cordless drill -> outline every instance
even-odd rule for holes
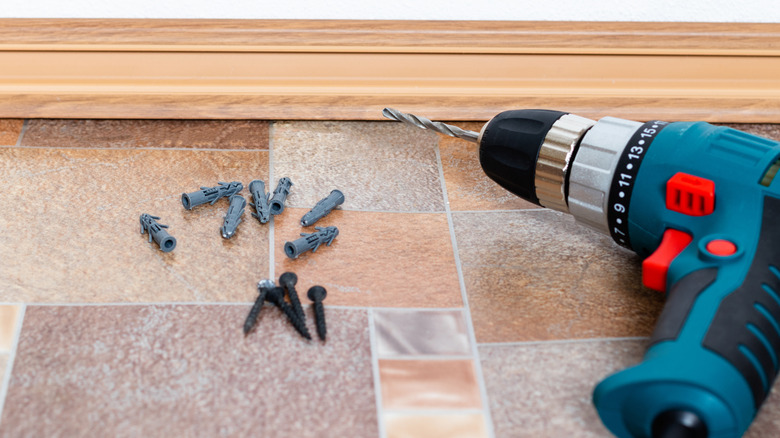
[[[656,120],[644,123],[609,117],[596,121],[563,112],[547,110],[513,110],[500,113],[485,124],[479,133],[389,109],[383,110],[385,117],[478,143],[480,164],[490,178],[516,195],[542,206],[572,214],[578,222],[610,236],[620,245],[632,250],[643,258],[643,283],[648,287],[666,293],[666,301],[641,364],[607,377],[594,389],[593,402],[605,426],[618,437],[689,438],[739,437],[747,430],[773,385],[780,365],[780,180],[776,176],[780,167],[780,143],[726,127],[717,127],[704,122],[666,122]]]

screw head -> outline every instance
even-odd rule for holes
[[[308,290],[307,295],[310,300],[314,302],[323,301],[326,297],[327,293],[325,288],[321,286],[313,286]]]
[[[288,285],[286,284],[296,285],[297,283],[298,278],[296,274],[292,272],[286,272],[281,275],[279,279],[279,283],[282,285]]]

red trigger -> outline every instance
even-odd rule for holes
[[[642,264],[643,272],[643,284],[647,287],[662,292],[666,292],[667,276],[668,270],[671,263],[688,245],[692,240],[692,236],[685,232],[673,229],[667,229],[664,233],[661,244],[652,255],[645,259]]]

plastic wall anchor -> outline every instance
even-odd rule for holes
[[[141,233],[149,232],[149,243],[153,240],[157,243],[161,251],[166,252],[172,251],[176,245],[176,239],[165,230],[169,226],[160,224],[155,222],[161,218],[154,216],[145,213],[140,215]]]
[[[303,227],[312,225],[325,216],[338,206],[344,203],[345,198],[342,192],[338,190],[333,190],[327,197],[321,200],[307,213],[301,218],[301,224]]]
[[[252,197],[253,203],[249,203],[257,211],[251,215],[258,219],[263,224],[267,223],[270,218],[269,194],[266,193],[265,188],[265,183],[261,180],[252,180],[249,185],[248,188]]]
[[[239,224],[241,223],[241,217],[245,211],[246,201],[241,195],[234,195],[230,197],[230,204],[227,212],[224,218],[223,225],[220,229],[223,238],[228,239],[232,237],[235,233]]]
[[[188,193],[183,193],[181,199],[185,209],[190,210],[194,207],[202,204],[209,203],[212,205],[219,199],[223,197],[229,197],[239,192],[243,189],[243,185],[239,182],[234,181],[230,183],[218,182],[219,185],[211,188],[205,187],[201,187],[200,191]]]
[[[286,242],[284,246],[285,253],[289,258],[294,259],[304,252],[309,251],[315,252],[319,248],[321,244],[325,243],[327,247],[330,246],[334,239],[338,236],[339,232],[336,227],[330,226],[332,227],[315,227],[317,232],[308,234],[304,233],[300,233],[302,237],[296,240]]]
[[[280,179],[269,202],[271,216],[281,214],[284,210],[286,199],[293,184],[289,178],[285,177]]]

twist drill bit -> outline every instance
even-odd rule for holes
[[[403,113],[391,108],[384,108],[382,114],[387,118],[420,128],[427,129],[443,134],[476,143],[478,143],[479,133],[462,129],[458,127],[440,122],[434,122],[428,119],[411,114]]]
[[[139,218],[141,226],[141,235],[148,231],[150,244],[153,238],[163,252],[170,252],[176,247],[176,239],[165,230],[168,226],[155,222],[161,218],[144,213]]]

